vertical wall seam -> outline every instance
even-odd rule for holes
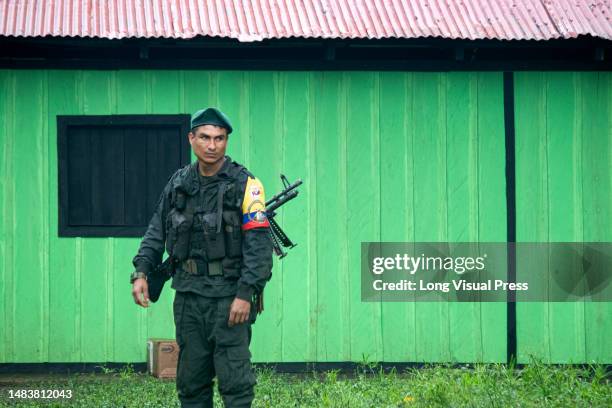
[[[48,79],[49,71],[45,70],[42,79],[41,85],[43,94],[41,111],[42,135],[42,144],[40,165],[39,166],[41,174],[40,181],[41,183],[40,188],[42,200],[44,201],[41,209],[43,240],[42,245],[43,249],[42,260],[42,279],[43,301],[41,302],[42,330],[42,346],[41,350],[44,361],[49,361],[49,314],[50,306],[49,302],[50,296],[49,278],[50,268],[49,260],[50,246],[49,234],[50,222],[50,209],[49,184],[50,184],[48,167],[49,163],[49,127],[47,119],[49,115],[49,100]]]
[[[443,73],[439,75],[438,89],[439,107],[444,110],[440,117],[443,121],[441,128],[444,140],[440,144],[442,159],[444,166],[444,179],[440,190],[444,191],[445,199],[443,204],[444,208],[441,212],[441,217],[444,217],[444,222],[439,223],[443,228],[443,240],[449,240],[448,215],[448,153],[448,120],[447,116],[448,112],[447,105],[448,83],[448,73]],[[452,356],[450,335],[451,333],[450,305],[448,301],[440,304],[440,316],[446,318],[441,320],[445,322],[446,330],[446,335],[442,338],[440,343],[445,344],[446,348],[445,359],[450,361]]]
[[[404,182],[403,195],[403,203],[411,203],[408,199],[408,190],[406,187],[408,175],[407,152],[408,152],[406,139],[407,137],[407,120],[406,107],[408,103],[407,93],[408,83],[407,77],[408,73],[403,72],[398,74],[401,79],[400,85],[397,85],[400,87],[404,102],[404,105],[401,110],[401,138],[403,150],[401,157],[402,159],[401,168],[403,176],[402,181]],[[408,226],[407,213],[401,226],[401,240],[408,242],[407,235]],[[407,312],[409,307],[408,302],[403,305],[402,315],[405,311],[405,314],[402,318],[408,318],[408,314]],[[410,354],[409,345],[406,348],[406,355]],[[408,334],[407,327],[405,334]],[[382,187],[381,189],[381,197],[382,195]]]
[[[572,87],[574,91],[574,115],[572,125],[572,159],[573,167],[572,169],[574,177],[572,181],[573,205],[575,211],[573,231],[574,231],[574,240],[580,238],[577,240],[584,242],[583,227],[582,228],[583,207],[581,203],[582,199],[582,191],[581,184],[582,172],[581,143],[578,136],[581,111],[582,106],[580,92],[577,82],[577,77],[576,73],[572,73]],[[580,301],[580,307],[576,314],[576,319],[582,319],[582,334],[577,333],[575,346],[582,351],[582,361],[587,361],[587,356],[585,351],[586,341],[586,326],[585,301]]]
[[[317,247],[318,243],[316,238],[318,229],[317,223],[313,223],[309,229],[310,233],[309,239],[311,251],[313,249],[311,259],[313,259],[314,268],[311,268],[311,283],[310,287],[314,292],[314,296],[309,297],[311,302],[314,302],[314,307],[311,306],[311,318],[315,321],[309,321],[310,328],[314,326],[314,336],[311,336],[311,361],[316,361],[318,354],[318,308],[319,304],[318,295],[318,254]],[[316,220],[317,208],[317,192],[315,180],[317,176],[317,171],[316,166],[311,164],[316,164],[316,153],[317,147],[316,138],[317,134],[316,129],[317,124],[316,103],[317,92],[310,94],[309,109],[311,113],[310,130],[310,154],[309,179],[308,183],[310,195],[310,219]],[[318,73],[309,73],[312,85],[308,88],[312,91],[315,87],[319,86],[320,78],[322,74]]]
[[[575,225],[576,237],[579,237],[580,241],[584,242],[584,208],[583,199],[584,195],[582,182],[583,178],[582,141],[582,88],[580,85],[580,78],[577,73],[572,73],[572,85],[575,91],[574,110],[575,114],[572,132],[573,151],[573,162],[575,166],[574,172],[575,176],[574,180],[575,188],[580,190],[574,192],[574,204],[578,209],[579,217],[575,217]],[[583,357],[583,361],[587,362],[588,356],[586,351],[587,343],[587,317],[585,305],[586,301],[582,300],[582,314],[583,332],[582,336]]]
[[[8,81],[11,72],[6,71],[5,81],[7,81],[5,92],[0,98],[4,98],[4,102],[2,106],[3,110],[0,114],[0,118],[4,119],[0,123],[0,143],[4,144],[4,150],[2,150],[0,177],[0,284],[0,301],[2,304],[0,321],[2,324],[4,334],[7,326],[6,313],[6,288],[5,284],[6,280],[5,276],[6,266],[6,243],[7,239],[6,228],[6,187],[7,183],[6,170],[7,156],[8,158],[7,148],[9,135],[8,134],[6,124],[8,120],[8,111],[6,101],[8,98],[6,90],[10,88]],[[7,361],[5,347],[5,339],[0,334],[0,363]]]
[[[480,230],[480,196],[481,192],[480,165],[480,100],[479,95],[481,80],[481,74],[477,72],[476,77],[474,112],[475,118],[475,128],[474,133],[475,147],[475,163],[476,183],[475,187],[476,193],[476,215],[475,213],[476,223],[475,233],[476,235],[476,242],[480,242],[481,237]],[[478,313],[480,345],[480,361],[484,362],[485,358],[483,312],[482,311],[483,305],[480,301],[478,304]],[[503,79],[502,81],[502,89],[503,87]]]
[[[508,271],[507,282],[516,282],[516,260],[515,256],[516,230],[516,159],[515,152],[516,144],[515,121],[515,97],[514,72],[504,72],[503,76],[504,86],[504,117],[505,147],[506,151],[505,160],[506,192],[506,213],[508,252]],[[515,362],[517,357],[517,337],[516,304],[513,292],[508,294],[506,313],[507,320],[506,323],[506,362],[509,364]]]
[[[311,162],[312,158],[310,146],[312,142],[311,138],[312,128],[312,73],[306,73],[306,105],[308,110],[306,117],[307,124],[306,125],[306,170],[308,173],[304,176],[309,178],[305,182],[308,187],[308,210],[309,218],[312,219],[312,192],[310,189],[312,176],[310,177]],[[306,360],[314,361],[314,356],[311,349],[312,343],[313,335],[311,328],[311,324],[310,320],[313,316],[312,309],[312,286],[311,282],[313,273],[312,260],[312,243],[311,224],[307,223],[308,243],[306,249],[309,264],[308,273],[308,292],[306,299],[308,314],[308,321],[306,327],[306,331],[309,341],[306,346]]]
[[[550,216],[550,181],[551,177],[550,173],[549,156],[549,151],[550,145],[549,138],[550,134],[548,116],[548,104],[549,82],[548,75],[543,75],[544,80],[543,95],[544,104],[543,108],[544,128],[544,161],[546,178],[545,181],[545,198],[546,230],[546,241],[550,242],[551,235]],[[551,343],[550,327],[551,305],[548,301],[545,306],[546,314],[547,327],[545,328],[547,352],[547,362],[552,362]],[[547,288],[547,294],[550,294],[550,267],[551,263],[550,252],[549,252],[547,261],[547,278],[546,282]]]
[[[107,299],[106,304],[108,316],[114,316],[114,306],[115,302],[114,273],[115,262],[114,255],[114,246],[115,242],[114,238],[108,238],[107,251],[109,262],[107,262],[107,267],[105,271],[106,275],[107,289]],[[107,318],[105,342],[106,358],[112,361],[116,361],[114,335],[115,331],[114,322],[115,319]],[[110,111],[114,114],[119,113],[118,100],[119,96],[118,89],[117,71],[112,71],[109,76],[108,89],[110,105]],[[124,149],[124,162],[125,160],[125,147]],[[124,192],[125,190],[125,178],[124,180]],[[124,217],[125,215],[125,207],[124,209]]]
[[[10,323],[11,321],[11,338],[10,342],[11,348],[11,359],[15,359],[15,333],[16,301],[15,303],[16,293],[15,266],[15,231],[16,207],[15,203],[16,189],[16,185],[14,181],[14,161],[15,137],[16,131],[15,124],[15,120],[11,121],[12,148],[10,156],[11,156],[10,165],[11,163],[11,197],[12,201],[11,210],[11,215],[8,219],[13,220],[11,223],[11,239],[12,243],[11,248],[10,274],[11,294],[10,298],[11,314]],[[12,107],[16,106],[17,82],[18,80],[17,75],[13,75]]]
[[[411,145],[411,177],[412,175],[411,185],[412,203],[414,203],[415,191],[415,156],[414,145],[415,133],[414,122],[413,120],[410,133],[411,135],[410,141]],[[411,84],[410,99],[411,119],[414,119],[414,115],[415,85],[415,74],[411,72]],[[415,355],[416,358],[418,355],[417,327],[415,323],[413,335],[413,340]],[[415,212],[413,209],[412,214],[412,218],[413,234],[412,241],[416,242],[416,227]],[[417,304],[415,301],[413,309],[413,314],[412,321],[417,323]]]
[[[585,239],[585,223],[584,214],[585,216],[584,205],[584,165],[584,135],[585,133],[583,128],[584,124],[583,118],[584,106],[584,99],[581,91],[579,100],[580,105],[578,111],[580,122],[579,136],[577,137],[580,142],[580,158],[581,170],[580,178],[581,200],[581,216],[582,234],[581,238],[584,243]],[[584,333],[585,355],[585,362],[589,355],[588,350],[588,339],[586,327],[587,316],[586,307],[584,309],[584,315],[585,329]],[[579,85],[582,85],[582,77],[578,77]],[[578,86],[578,89],[582,90],[583,86]]]
[[[381,135],[380,128],[381,130],[380,112],[382,96],[382,87],[380,86],[381,80],[381,72],[376,72],[377,78],[378,90],[376,103],[373,104],[372,109],[376,109],[377,115],[376,128],[378,131],[378,161],[377,159],[378,167],[378,219],[379,231],[378,238],[379,242],[382,242],[382,231],[384,227],[382,213],[382,175],[383,171],[382,158]],[[379,302],[379,327],[381,342],[380,361],[385,361],[384,320],[385,316],[382,302]]]
[[[348,179],[348,139],[347,135],[348,123],[349,96],[348,87],[348,81],[346,73],[342,73],[340,79],[340,118],[339,123],[341,124],[340,131],[340,141],[343,148],[341,161],[345,167],[340,176],[343,189],[343,199],[342,208],[347,208],[349,190]],[[349,260],[350,256],[348,243],[349,235],[349,224],[345,222],[344,231],[346,239],[343,250],[342,270],[343,280],[343,291],[345,294],[342,305],[344,314],[348,322],[348,350],[344,350],[350,361],[352,354],[352,345],[350,340],[352,331],[352,322],[350,298],[350,293],[351,287],[350,283]],[[342,334],[342,347],[344,348],[347,339],[344,338],[347,329],[343,327]]]
[[[382,238],[382,223],[381,204],[382,196],[381,176],[382,172],[381,167],[380,119],[379,110],[381,98],[380,72],[373,73],[374,89],[374,94],[375,100],[370,105],[370,115],[374,116],[370,123],[373,128],[371,133],[373,138],[372,143],[376,151],[378,159],[377,163],[372,164],[371,170],[378,173],[378,184],[377,188],[378,202],[378,229],[376,233],[379,243]],[[384,355],[384,350],[382,312],[382,302],[379,302],[377,307],[378,315],[379,329],[377,337],[377,346],[381,360]],[[373,323],[373,327],[377,326]]]
[[[307,211],[309,219],[314,220],[313,216],[313,196],[311,174],[313,167],[312,163],[314,156],[312,149],[313,140],[313,109],[314,105],[313,100],[313,88],[315,85],[313,78],[314,73],[310,72],[305,74],[307,86],[306,87],[307,119],[306,147],[305,188],[307,188]],[[315,361],[316,355],[313,351],[316,347],[316,328],[312,330],[312,320],[314,316],[313,301],[313,272],[316,268],[316,246],[313,251],[313,244],[312,223],[307,223],[307,257],[308,261],[307,292],[307,306],[308,314],[307,329],[308,339],[305,354],[306,361]]]
[[[75,272],[74,276],[75,288],[75,295],[74,304],[76,305],[74,329],[74,346],[78,348],[72,351],[72,359],[76,361],[82,361],[82,356],[81,352],[82,348],[82,320],[82,300],[81,279],[82,253],[82,248],[83,238],[77,237],[75,240]],[[77,73],[77,102],[80,106],[80,114],[86,114],[86,104],[84,90],[85,83],[84,85],[85,78],[84,71],[80,70]]]
[[[451,241],[449,230],[449,181],[448,146],[448,116],[447,97],[449,89],[449,73],[444,73],[441,78],[441,82],[439,90],[440,97],[444,111],[442,116],[444,121],[444,141],[442,145],[443,146],[444,174],[444,190],[445,194],[444,207],[445,222],[443,223],[445,231],[444,233],[446,241]],[[452,339],[451,341],[452,331],[450,313],[450,307],[447,293],[447,301],[444,305],[447,311],[446,316],[447,342],[447,360],[452,361],[453,354],[451,349]]]
[[[281,71],[274,74],[276,78],[274,82],[276,90],[275,95],[275,99],[279,112],[277,116],[276,124],[277,138],[280,134],[281,139],[281,143],[277,143],[281,151],[280,153],[281,161],[281,171],[286,168],[285,165],[285,137],[282,136],[287,134],[285,127],[286,124],[284,119],[285,115],[285,92],[287,84],[286,79],[286,73]],[[281,361],[284,361],[284,325],[280,324],[280,357]],[[284,290],[281,290],[279,296],[280,297],[279,301],[280,305],[279,312],[279,320],[281,323],[283,319],[284,301]],[[285,278],[284,280],[285,270],[284,263],[280,262],[281,269],[280,284],[281,289],[284,288]],[[281,215],[281,223],[284,223],[284,211]]]
[[[288,132],[287,116],[287,110],[285,109],[287,100],[287,92],[289,85],[289,76],[287,72],[281,72],[281,76],[283,80],[283,91],[282,95],[281,106],[283,106],[282,127],[281,126],[282,131],[281,135],[282,139],[281,147],[282,151],[281,153],[282,161],[282,169],[287,169],[287,144],[286,144]],[[281,340],[282,351],[284,351],[285,338],[283,330]],[[282,282],[284,286],[285,282],[284,276],[286,271],[285,264],[283,264],[282,273],[283,277]],[[284,226],[286,218],[284,211],[281,219]],[[283,293],[283,306],[285,300],[284,291]],[[284,308],[280,310],[284,311]]]
[[[114,361],[114,345],[112,335],[112,329],[108,323],[108,322],[113,320],[114,306],[114,288],[113,286],[114,282],[113,275],[115,263],[114,254],[114,247],[115,239],[111,237],[107,241],[107,246],[108,262],[106,263],[107,267],[105,268],[107,287],[106,303],[107,307],[107,321],[105,333],[105,355],[107,359],[112,356],[112,361]]]
[[[4,212],[6,245],[5,250],[6,259],[4,261],[4,284],[5,320],[6,328],[4,336],[5,352],[5,359],[8,361],[14,361],[14,327],[15,307],[14,252],[15,248],[14,241],[14,222],[7,223],[6,220],[15,220],[15,187],[13,174],[14,154],[14,140],[15,130],[14,115],[9,115],[7,107],[6,123],[5,125],[7,142],[5,146],[5,205]],[[16,102],[16,76],[14,70],[8,74],[8,87],[7,106],[15,106]]]
[[[106,307],[107,313],[106,317],[105,344],[104,350],[107,357],[111,354],[109,348],[114,349],[114,342],[110,337],[110,329],[108,321],[112,319],[114,308],[114,275],[115,263],[114,254],[115,237],[109,237],[106,241],[107,261],[105,270],[107,291],[106,296]],[[118,104],[119,95],[117,92],[117,86],[114,74],[114,71],[109,77],[108,85],[110,97],[110,112],[114,115],[119,113]],[[150,94],[152,85],[150,79],[149,71],[145,71],[141,73],[144,84],[143,88],[145,97],[144,104],[144,110],[147,114],[151,114],[151,101]],[[125,141],[126,133],[124,129],[121,133],[122,153],[123,182],[122,184],[124,201],[126,196],[126,183],[125,160],[126,162]],[[139,341],[143,336],[143,332],[147,333],[148,327],[145,320],[148,314],[148,310],[144,313],[138,313],[138,323]],[[125,204],[123,207],[123,218],[125,223],[126,209]],[[113,355],[113,362],[115,360]]]
[[[408,174],[408,169],[410,165],[410,175],[411,179],[405,181],[410,183],[410,188],[405,187],[405,202],[411,203],[413,207],[411,213],[412,217],[414,213],[414,199],[413,190],[414,186],[413,175],[413,162],[409,153],[412,154],[412,134],[410,126],[412,125],[412,111],[409,112],[404,105],[403,124],[404,152],[404,174]],[[406,104],[411,110],[413,105],[412,100],[412,94],[414,81],[413,78],[413,73],[403,73],[404,83],[404,93]],[[406,216],[405,221],[403,237],[408,238],[406,231],[410,221]],[[416,330],[412,334],[412,343],[416,350]],[[411,229],[412,227],[412,242],[414,242],[414,218],[412,218]],[[414,322],[414,316],[407,316],[408,322]],[[411,302],[412,308],[413,313],[415,309],[414,302]]]
[[[77,361],[83,361],[82,354],[83,347],[82,340],[82,313],[83,307],[82,303],[83,301],[82,297],[81,278],[83,252],[83,238],[76,238],[75,275],[75,282],[77,302],[74,303],[78,305],[78,310],[75,317],[78,324],[76,324],[75,345],[79,348],[74,353]]]

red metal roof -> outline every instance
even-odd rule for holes
[[[257,41],[270,38],[300,37],[305,38],[401,38],[434,37],[470,39],[533,39],[572,38],[583,34],[612,39],[612,14],[609,0],[349,0],[0,0],[0,36],[39,36],[120,38],[189,38],[200,36],[235,38],[241,41]]]

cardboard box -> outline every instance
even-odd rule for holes
[[[147,367],[150,374],[158,378],[175,378],[178,360],[179,348],[175,340],[171,339],[149,339],[147,342]]]

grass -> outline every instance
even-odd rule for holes
[[[258,383],[254,407],[448,407],[505,407],[510,406],[533,407],[563,407],[567,406],[612,407],[611,375],[601,365],[585,368],[550,366],[535,362],[520,370],[501,365],[478,365],[472,368],[461,368],[438,365],[401,372],[384,372],[378,365],[364,364],[352,375],[347,376],[335,371],[297,375],[279,374],[267,369],[257,370]],[[17,406],[45,406],[62,407],[73,404],[80,407],[179,407],[173,380],[159,380],[144,374],[136,373],[130,367],[120,371],[105,369],[103,374],[76,374],[59,379],[0,385],[0,406],[12,406],[16,403],[8,399],[8,389],[71,389],[74,397],[69,401],[47,400],[18,401]],[[215,406],[223,406],[216,392]]]

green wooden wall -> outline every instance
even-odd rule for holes
[[[229,154],[261,177],[269,196],[280,188],[279,173],[305,180],[300,197],[285,209],[280,222],[298,245],[283,262],[276,262],[272,280],[266,290],[266,310],[254,327],[253,349],[254,361],[478,361],[503,362],[506,354],[506,305],[502,303],[476,304],[440,303],[360,303],[360,241],[506,241],[505,165],[502,73],[293,72],[189,71],[21,71],[0,70],[0,331],[0,362],[144,362],[146,337],[173,337],[170,289],[148,311],[136,307],[131,299],[128,277],[139,240],[122,238],[58,238],[56,114],[86,114],[190,113],[204,106],[218,106],[232,118],[236,130],[230,138]],[[582,129],[572,140],[582,145],[581,195],[572,190],[560,192],[549,204],[567,194],[582,206],[572,208],[581,232],[574,239],[610,240],[610,225],[596,224],[592,205],[610,213],[610,174],[601,174],[610,163],[610,74],[567,74],[569,82],[555,74],[517,73],[517,215],[519,240],[546,240],[553,237],[538,231],[552,213],[550,205],[539,205],[545,183],[554,185],[557,175],[549,164],[572,152],[565,147],[547,153],[543,134],[564,136],[566,131],[559,123],[541,124],[556,115]],[[557,313],[556,305],[518,305],[520,355],[535,354],[549,360],[612,361],[605,344],[597,341],[611,335],[609,317],[603,327],[596,325],[607,304],[567,304]],[[569,320],[577,335],[587,339],[579,354],[560,333],[559,319]],[[576,177],[570,161],[557,164],[558,176]],[[561,95],[547,105],[543,99],[552,91]],[[588,163],[591,157],[603,156],[607,163]],[[544,336],[550,348],[540,348]],[[538,161],[547,158],[548,167]]]
[[[612,73],[516,73],[515,78],[516,100],[516,158],[517,242],[611,242],[612,236]],[[612,303],[575,302],[571,303],[517,303],[517,337],[519,362],[528,362],[530,356],[535,356],[545,362],[576,363],[595,361],[610,363],[612,359]]]

